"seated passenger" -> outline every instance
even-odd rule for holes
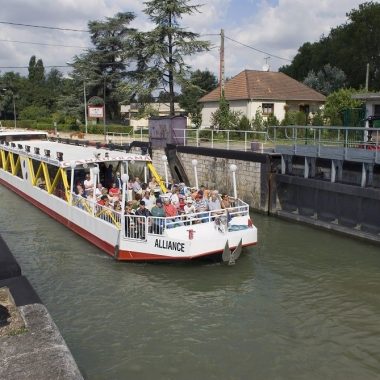
[[[177,209],[170,201],[169,197],[164,197],[164,209],[166,218],[170,218],[171,219],[167,219],[167,223],[169,222],[170,224],[166,227],[171,228],[175,227],[179,225],[183,225],[181,221],[180,223],[180,218],[178,218],[178,213]],[[178,222],[176,223],[172,223],[173,222]]]
[[[200,218],[201,218],[201,222],[204,223],[208,221],[209,221],[208,212],[207,214],[208,209],[208,205],[206,201],[203,197],[203,193],[202,191],[198,191],[196,198],[195,208],[197,213],[202,213],[197,216]]]
[[[158,218],[157,219],[153,219],[153,233],[160,234],[162,234],[163,228],[165,223],[165,219],[159,219],[160,218],[165,218],[165,212],[163,208],[162,201],[161,199],[157,199],[156,202],[155,206],[152,207],[151,212],[152,216],[156,218]]]
[[[209,211],[212,211],[221,210],[221,205],[218,194],[218,191],[215,190],[211,192],[211,196],[209,200],[208,201],[208,205]],[[213,213],[216,214],[218,213]]]
[[[231,207],[231,203],[229,198],[227,194],[223,193],[221,197],[221,207],[224,209],[229,208]]]
[[[145,233],[146,219],[147,217],[152,215],[149,210],[145,208],[145,203],[142,199],[140,202],[139,208],[136,210],[135,215],[138,216],[142,216],[145,218],[134,218],[136,219],[138,236],[143,239],[145,238]]]
[[[191,197],[188,197],[184,206],[184,213],[187,219],[191,219],[193,218],[196,211],[194,206],[193,201]],[[191,222],[187,222],[188,224]]]

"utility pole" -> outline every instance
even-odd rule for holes
[[[367,63],[366,70],[366,78],[365,89],[368,93],[369,81],[369,63]]]
[[[225,69],[224,65],[225,61],[224,60],[224,29],[221,29],[221,37],[220,56],[220,80],[220,96],[221,98],[224,94],[224,79]]]

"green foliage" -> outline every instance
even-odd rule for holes
[[[264,120],[262,114],[262,112],[260,108],[258,108],[255,113],[255,115],[252,121],[252,124],[253,130],[261,131],[264,127]]]
[[[202,121],[202,117],[201,113],[202,109],[202,105],[198,101],[200,98],[217,87],[218,81],[214,74],[207,70],[205,71],[197,70],[192,72],[189,79],[183,83],[182,88],[182,93],[179,98],[179,104],[191,118],[193,124],[197,127],[201,126]]]
[[[20,113],[20,118],[25,119],[40,120],[38,119],[46,117],[50,114],[48,110],[45,106],[41,106],[31,105],[32,106],[25,107]]]
[[[324,124],[324,119],[323,114],[321,110],[318,110],[313,116],[311,120],[311,124],[314,126],[323,126]]]
[[[239,122],[241,114],[241,112],[235,111],[231,111],[228,103],[224,96],[221,96],[219,103],[219,108],[215,112],[211,114],[211,127],[219,129],[238,129]]]
[[[191,32],[180,26],[180,21],[184,16],[193,14],[198,12],[199,5],[191,5],[189,0],[149,0],[144,2],[145,7],[144,12],[155,26],[154,30],[144,33],[140,33],[137,38],[139,45],[139,49],[137,49],[138,67],[141,71],[136,73],[135,78],[143,81],[148,87],[155,88],[162,88],[169,94],[170,110],[170,114],[174,116],[174,108],[175,97],[174,88],[176,83],[180,85],[186,80],[186,73],[189,68],[184,61],[184,57],[209,49],[209,42],[198,40],[199,34]],[[140,75],[143,71],[144,75]]]
[[[313,43],[307,42],[300,47],[297,54],[290,65],[280,68],[280,70],[298,80],[303,81],[312,69],[315,73],[323,69],[326,64],[339,68],[347,75],[347,86],[355,88],[359,88],[363,86],[365,82],[366,72],[366,66],[369,62],[370,68],[369,88],[373,90],[380,90],[380,41],[378,37],[380,34],[380,3],[370,1],[360,4],[357,8],[350,11],[347,15],[348,21],[345,23],[331,30],[328,36],[322,36],[318,42]]]
[[[270,114],[264,122],[264,125],[268,127],[269,126],[276,126],[280,125],[280,123],[276,116],[274,114]]]
[[[342,89],[332,93],[327,97],[324,109],[324,116],[328,121],[328,125],[338,126],[343,125],[343,110],[350,108],[355,108],[360,107],[362,103],[360,100],[352,99],[352,96],[356,91],[352,89]]]
[[[287,111],[285,114],[285,118],[282,120],[281,125],[287,126],[288,125],[300,125],[298,126],[306,125],[306,115],[304,112],[300,111]]]
[[[251,127],[251,123],[246,115],[243,115],[240,119],[238,123],[237,129],[240,130],[248,131],[252,129]]]
[[[329,64],[325,64],[323,68],[316,73],[311,69],[303,82],[308,86],[320,92],[325,95],[327,95],[345,86],[346,76],[344,72],[340,69],[336,67],[333,67]]]

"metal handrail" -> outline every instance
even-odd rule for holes
[[[203,129],[174,129],[175,134],[177,137],[177,143],[187,146],[208,146],[212,148],[224,148],[228,150],[232,149],[237,150],[242,150],[246,151],[251,149],[250,143],[254,141],[265,142],[268,140],[267,131],[261,131],[253,130],[249,131],[245,130]]]

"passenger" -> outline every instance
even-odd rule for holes
[[[150,198],[150,190],[145,190],[144,195],[142,199],[145,203],[145,207],[150,211],[152,208],[154,204]]]
[[[120,172],[116,172],[116,176],[113,179],[114,184],[115,183],[117,188],[118,188],[121,193],[122,189],[123,182],[121,178]]]
[[[152,215],[149,210],[145,208],[145,203],[142,199],[140,202],[139,208],[136,210],[135,215],[137,216],[141,216],[141,218],[136,218],[138,236],[143,239],[145,238],[146,220],[147,217]]]
[[[36,183],[36,187],[37,186],[41,189],[46,190],[46,183],[44,179],[40,177],[39,176]]]
[[[169,197],[165,196],[167,197],[164,197],[164,209],[166,218],[170,218],[166,221],[170,223],[168,227],[166,228],[171,228],[175,227],[179,225],[183,225],[179,218],[178,217],[178,211],[176,207],[171,203]],[[177,223],[171,223],[173,222],[179,222]]]
[[[157,199],[156,202],[155,206],[152,207],[151,212],[152,216],[156,218],[165,218],[165,212],[163,208],[162,201],[161,199]],[[165,224],[165,220],[163,219],[153,219],[153,233],[158,234],[162,234],[163,229]]]
[[[99,198],[101,199],[96,203],[101,206],[105,206],[108,207],[109,205],[109,200],[107,195],[103,195]]]
[[[87,173],[85,177],[84,184],[84,191],[86,195],[88,194],[88,190],[93,188],[94,186],[94,184],[90,176],[91,175]]]
[[[148,186],[150,190],[155,190],[158,186],[159,188],[159,186],[155,178],[153,177],[149,183],[148,182]]]
[[[125,208],[125,235],[130,238],[136,238],[137,236],[136,229],[136,225],[133,217],[134,213],[130,204],[127,201],[127,204]]]
[[[208,208],[208,206],[206,201],[203,197],[203,193],[202,191],[198,191],[196,198],[195,208],[197,213],[202,213],[198,215],[202,223],[209,221],[208,212],[207,214]]]
[[[221,197],[221,207],[224,209],[229,208],[231,207],[231,203],[227,194],[223,193]]]
[[[185,216],[188,220],[192,220],[190,219],[194,218],[194,214],[196,213],[195,207],[193,203],[193,199],[190,197],[188,197],[184,206],[184,212]],[[189,225],[192,222],[188,222]]]
[[[102,193],[103,187],[102,183],[99,182],[97,185],[97,186],[95,190],[95,195],[97,198],[98,200],[101,197]]]
[[[179,188],[176,185],[172,190],[172,194],[170,198],[171,203],[175,206],[178,211],[180,208]]]
[[[212,211],[221,210],[221,205],[219,197],[218,192],[219,191],[215,190],[211,192],[211,196],[209,200],[208,201],[208,205],[209,211]]]
[[[115,201],[113,207],[115,211],[120,212],[122,208],[121,206],[121,202],[119,201]]]
[[[137,177],[135,177],[135,179],[132,185],[132,188],[135,194],[141,194],[142,192],[141,183],[139,178]]]
[[[120,193],[121,193],[119,188],[117,187],[115,182],[114,182],[109,190],[109,195],[115,200],[119,200],[120,198]]]

